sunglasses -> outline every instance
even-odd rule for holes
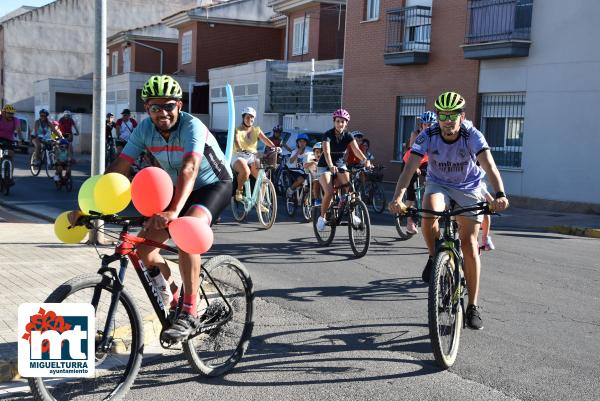
[[[448,120],[453,121],[453,122],[457,120],[461,114],[462,113],[454,113],[452,114],[438,114],[438,117],[439,121],[444,121]]]
[[[161,105],[157,104],[153,104],[149,106],[149,110],[153,113],[157,113],[163,110],[167,112],[171,112],[177,107],[177,103],[168,103]]]

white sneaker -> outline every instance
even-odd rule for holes
[[[416,224],[413,220],[409,218],[407,221],[407,227],[406,229],[407,233],[414,235],[418,233],[418,229]]]
[[[483,246],[486,251],[490,251],[495,249],[495,247],[492,241],[491,236],[487,236],[486,241],[483,245]]]
[[[327,222],[325,218],[321,216],[319,216],[316,226],[318,231],[324,231]]]
[[[354,226],[359,226],[362,222],[361,218],[357,215],[353,213],[352,216],[352,221]]]

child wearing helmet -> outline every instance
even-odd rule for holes
[[[308,177],[312,180],[313,200],[313,204],[318,207],[321,203],[320,198],[321,192],[317,174],[317,164],[321,156],[322,152],[322,142],[317,142],[312,146],[312,151],[307,153],[306,159],[304,165],[305,169],[309,172],[310,176]]]
[[[274,148],[278,148],[264,133],[258,126],[254,126],[254,121],[257,114],[255,109],[251,107],[246,107],[242,112],[242,121],[239,127],[235,129],[234,138],[234,154],[231,161],[231,165],[237,174],[237,183],[235,195],[235,200],[240,203],[243,198],[244,184],[251,174],[256,178],[258,175],[258,168],[256,155],[258,152],[257,148],[258,140],[262,141],[265,145]]]
[[[304,164],[307,157],[310,152],[310,148],[306,147],[310,138],[304,133],[299,133],[296,138],[296,148],[292,153],[288,162],[288,167],[290,167],[290,173],[294,183],[287,189],[286,194],[288,198],[293,195],[297,188],[301,187],[306,179],[306,175],[304,169]]]
[[[53,178],[56,183],[60,182],[64,174],[66,177],[70,172],[70,144],[68,140],[64,138],[59,140],[57,145],[54,150],[55,152],[55,162],[56,170],[55,175]]]

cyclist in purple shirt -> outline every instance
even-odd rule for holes
[[[501,211],[507,208],[509,204],[500,175],[483,134],[471,125],[465,125],[464,99],[460,94],[453,92],[444,92],[435,101],[439,123],[433,125],[419,134],[414,143],[406,166],[399,178],[393,200],[389,206],[391,212],[400,213],[406,211],[406,206],[401,201],[412,176],[418,167],[423,156],[427,153],[429,157],[429,164],[423,201],[423,208],[442,212],[451,199],[458,205],[464,207],[486,200],[482,191],[482,179],[487,174],[490,183],[496,191],[495,199],[491,204],[492,210]],[[467,324],[470,328],[479,330],[484,328],[477,302],[478,297],[480,270],[480,261],[478,249],[478,237],[482,216],[474,213],[457,216],[461,246],[464,258],[464,270],[469,297],[469,304],[467,308]],[[435,239],[439,237],[439,226],[435,217],[425,215],[423,219],[423,235],[429,251],[429,258],[422,275],[423,282],[429,282],[435,248]]]

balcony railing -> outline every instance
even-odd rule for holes
[[[468,23],[467,34],[465,38],[465,43],[470,44],[499,41],[518,40],[530,40],[531,23],[533,0],[469,0],[468,9]]]
[[[384,59],[386,64],[418,64],[427,62],[430,49],[431,17],[431,7],[423,6],[415,6],[398,9],[391,9],[386,11],[386,38]]]

